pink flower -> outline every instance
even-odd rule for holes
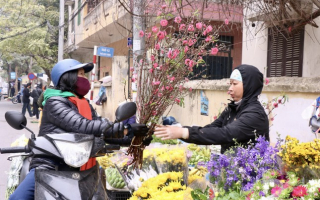
[[[178,49],[175,49],[173,52],[172,59],[176,58],[180,52]]]
[[[194,30],[194,26],[191,24],[189,24],[188,27],[188,31],[193,32]]]
[[[139,32],[139,36],[142,37],[144,36],[144,33],[141,29]]]
[[[189,65],[190,59],[185,59],[185,65]]]
[[[282,99],[278,99],[278,103],[282,103]]]
[[[177,98],[176,97],[175,102],[178,104],[180,104],[181,100]]]
[[[187,40],[183,40],[182,45],[184,45],[188,44],[188,41]]]
[[[191,73],[193,71],[193,67],[190,67],[189,65],[188,69]]]
[[[184,49],[184,53],[185,53],[189,50],[188,46],[185,46]]]
[[[171,88],[168,86],[165,87],[167,91],[168,90]]]
[[[152,28],[152,32],[156,33],[157,31],[158,33],[158,29],[159,30],[157,26],[153,26]]]
[[[203,31],[202,35],[205,36],[207,35],[207,31]]]
[[[134,68],[132,67],[130,67],[130,71],[133,72],[134,70]]]
[[[158,63],[154,63],[153,66],[155,68],[159,67],[158,66]]]
[[[196,28],[198,29],[202,29],[203,25],[201,22],[197,22],[199,23],[196,23]]]
[[[292,196],[295,197],[302,197],[306,195],[307,195],[307,188],[304,186],[298,185],[300,186],[295,187],[292,192]]]
[[[155,60],[155,56],[153,55],[151,55],[151,61],[154,61]]]
[[[270,81],[268,78],[265,78],[265,84],[268,85]]]
[[[174,22],[179,23],[181,22],[181,17],[177,16],[176,18],[175,16]]]
[[[152,85],[160,85],[161,82],[159,81],[154,81],[153,80]]]
[[[168,21],[166,19],[162,19],[160,22],[160,25],[164,27],[168,25]]]
[[[185,24],[180,24],[179,30],[182,31],[180,30],[185,30],[186,26]]]
[[[160,7],[163,9],[167,8],[167,6],[168,5],[164,4]]]
[[[184,88],[182,85],[179,85],[179,91],[181,92]]]
[[[164,91],[165,89],[164,85],[163,87],[162,85],[161,91]]]
[[[225,22],[225,24],[228,25],[229,23],[229,21],[226,17]]]
[[[172,50],[169,50],[167,54],[168,58],[170,58],[171,59],[173,55],[172,54]]]
[[[152,111],[152,115],[154,116],[158,114],[157,113],[156,111]]]
[[[210,24],[207,28],[206,26],[206,32],[208,33],[212,31],[213,29],[211,25]]]
[[[272,105],[276,108],[278,107],[278,103],[276,102]]]
[[[163,94],[162,93],[158,93],[158,96],[159,98],[163,96]]]
[[[211,49],[211,53],[212,55],[216,55],[218,53],[219,49],[216,47],[215,47]]]
[[[158,50],[160,49],[160,44],[158,42],[155,46],[155,49]]]
[[[217,116],[214,116],[213,119],[216,120],[217,118]]]
[[[207,36],[205,40],[206,42],[210,42],[212,38],[211,34],[210,36]]]
[[[165,31],[159,31],[157,34],[158,39],[160,40],[164,39],[166,34],[165,35]]]
[[[151,33],[150,32],[145,34],[147,38],[150,38],[151,37]]]
[[[192,46],[195,42],[195,40],[191,39],[189,39],[188,44],[190,46]]]
[[[275,187],[271,189],[271,194],[276,197],[278,197],[279,196],[281,192],[281,188],[279,186],[275,186]]]
[[[188,82],[190,80],[187,78],[185,78],[185,81]]]
[[[149,72],[152,73],[153,73],[153,68],[149,69]]]
[[[169,79],[171,82],[175,80],[175,77],[170,77]]]
[[[136,81],[136,78],[131,77],[133,78],[131,79],[133,83]]]
[[[160,11],[159,11],[157,12],[157,16],[159,16],[163,13]]]
[[[189,65],[190,68],[194,66],[194,64],[195,64],[193,60],[190,60]]]

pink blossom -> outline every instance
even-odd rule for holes
[[[174,75],[173,77],[170,77],[169,79],[171,82],[175,80],[175,79]]]
[[[154,116],[158,114],[157,113],[156,111],[152,111],[152,115]]]
[[[189,65],[190,59],[185,59],[185,65]]]
[[[185,46],[184,49],[184,53],[185,53],[189,50],[188,46]]]
[[[132,67],[130,67],[130,71],[133,72],[134,70],[134,68]]]
[[[193,71],[193,67],[190,67],[189,65],[188,69],[191,73]]]
[[[276,102],[273,104],[274,108],[277,108],[278,107],[278,103]]]
[[[159,81],[154,81],[153,80],[152,85],[160,85],[161,82]]]
[[[217,118],[217,116],[214,116],[213,119],[216,120]]]
[[[153,68],[149,69],[149,72],[152,73],[153,73]]]
[[[201,22],[197,22],[199,23],[196,23],[196,28],[198,29],[202,29],[203,25]]]
[[[182,91],[184,89],[183,85],[179,85],[179,91]]]
[[[139,36],[142,37],[144,36],[144,33],[141,29],[139,32]]]
[[[153,55],[151,55],[151,61],[155,61],[155,56]]]
[[[160,49],[160,44],[158,42],[155,46],[155,49],[158,50]]]
[[[265,78],[265,84],[268,85],[270,81],[268,78]]]
[[[183,40],[182,45],[184,45],[188,44],[188,41],[187,40]]]
[[[153,26],[152,28],[152,32],[156,33],[157,31],[158,33],[158,29],[159,30],[157,26]]]
[[[162,85],[161,91],[164,91],[165,89],[164,85],[163,87]]]
[[[136,78],[131,77],[133,78],[131,80],[133,83],[136,82]]]
[[[170,89],[170,86],[167,86],[165,87],[167,91],[168,90]]]
[[[210,42],[212,38],[211,34],[210,36],[207,36],[205,40],[206,42]]]
[[[155,68],[159,67],[158,66],[158,63],[154,63],[153,66]]]
[[[163,96],[163,94],[162,93],[158,93],[158,96],[159,98]]]
[[[180,104],[181,100],[177,98],[176,97],[175,102],[178,104]]]
[[[177,16],[176,18],[175,16],[174,22],[179,23],[181,22],[181,17]]]
[[[194,61],[192,60],[190,60],[189,65],[190,68],[194,66]]]
[[[166,19],[162,19],[160,22],[160,25],[164,27],[168,25],[168,21]]]
[[[180,24],[179,30],[182,31],[180,30],[185,30],[186,26],[185,24]]]
[[[202,35],[205,36],[207,35],[207,31],[203,31]]]
[[[207,28],[206,26],[206,32],[208,33],[212,31],[213,29],[211,25],[210,24]]]
[[[188,44],[190,46],[192,46],[195,42],[195,40],[193,39],[189,39]]]
[[[185,78],[185,81],[188,82],[190,80],[187,78]]]
[[[225,24],[228,25],[229,23],[229,21],[226,17],[225,22]]]
[[[147,38],[150,38],[151,37],[151,33],[149,32],[145,34]]]
[[[171,59],[173,55],[172,54],[172,50],[169,50],[167,54],[168,58],[170,58]]]
[[[159,11],[157,12],[157,16],[159,16],[163,13],[160,11]]]
[[[164,4],[160,7],[163,9],[167,8],[167,6],[168,5]]]
[[[189,24],[188,27],[188,31],[193,32],[194,30],[194,26],[191,24]]]
[[[216,47],[215,47],[211,49],[211,53],[212,55],[216,55],[218,53],[219,49]]]
[[[178,55],[180,52],[178,49],[175,49],[173,52],[172,59],[175,59]]]
[[[159,39],[160,40],[164,39],[166,34],[165,35],[165,31],[159,31],[157,35],[157,36]]]
[[[280,188],[282,187],[276,186],[275,187],[271,189],[271,194],[276,197],[278,197],[280,194],[282,189]]]

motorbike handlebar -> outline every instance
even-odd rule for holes
[[[23,147],[10,147],[0,148],[0,152],[1,154],[12,153],[28,153],[32,151],[27,147],[29,146],[25,146]]]

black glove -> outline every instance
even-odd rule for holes
[[[134,124],[130,124],[129,127],[129,131],[131,131],[132,132],[134,136],[146,136],[149,130],[149,129],[145,124],[141,124],[133,123]]]
[[[151,142],[153,139],[153,138],[154,137],[150,136],[148,137],[143,140],[143,144],[146,146],[149,146]]]
[[[109,138],[107,139],[116,138],[123,138],[124,136],[124,127],[122,122],[118,122],[120,123],[116,123],[112,126],[103,131],[104,137],[105,139]]]

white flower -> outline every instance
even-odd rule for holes
[[[263,190],[264,190],[268,191],[269,189],[269,184],[264,184],[263,186]]]
[[[271,185],[269,186],[273,188],[275,186],[274,182],[270,182],[269,184]]]

